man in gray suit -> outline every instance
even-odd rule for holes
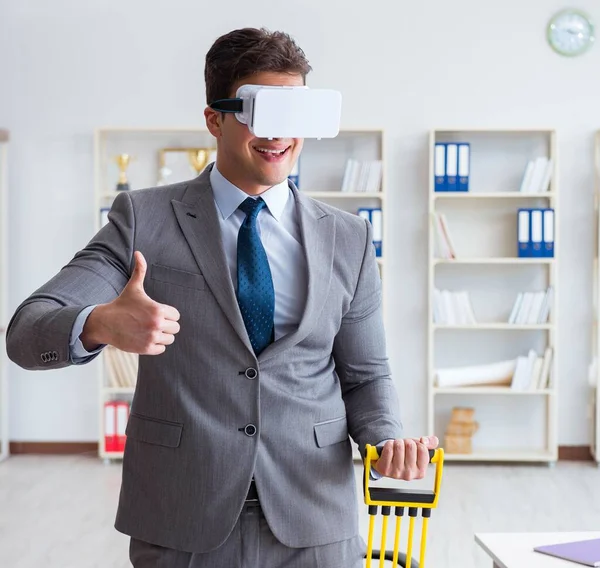
[[[9,325],[6,344],[11,361],[35,371],[91,362],[107,344],[140,355],[138,380],[129,417],[116,529],[131,537],[130,558],[135,568],[357,568],[362,565],[365,544],[358,534],[356,488],[349,435],[364,449],[366,444],[386,443],[372,475],[411,480],[425,475],[429,449],[437,448],[438,438],[403,439],[397,399],[388,366],[381,310],[381,290],[370,225],[359,217],[307,198],[287,178],[302,149],[302,139],[258,139],[240,121],[207,106],[204,117],[217,145],[217,161],[191,181],[155,188],[121,192],[115,199],[108,222],[70,262],[19,306]],[[303,85],[310,67],[303,53],[287,34],[242,28],[217,39],[207,54],[205,72],[207,103],[233,96],[241,84]]]

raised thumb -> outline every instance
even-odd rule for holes
[[[134,256],[135,264],[127,287],[132,287],[144,291],[143,284],[147,268],[147,264],[145,259],[142,253],[138,251],[135,251]]]

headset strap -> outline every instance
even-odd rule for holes
[[[235,98],[231,99],[220,99],[215,101],[208,106],[215,110],[221,112],[238,113],[243,111],[243,100],[240,98]]]

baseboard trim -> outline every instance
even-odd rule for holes
[[[15,455],[25,454],[52,455],[74,455],[90,453],[98,454],[98,443],[92,442],[11,442],[9,446],[10,454]]]
[[[593,461],[593,457],[589,446],[559,446],[558,451],[558,459],[561,461]]]
[[[73,455],[91,453],[98,454],[98,443],[92,442],[10,442],[10,451],[11,455],[28,454],[55,455]],[[558,457],[559,461],[593,461],[593,457],[589,446],[559,446],[558,451]]]

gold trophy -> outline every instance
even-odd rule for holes
[[[118,191],[125,191],[130,189],[130,186],[126,176],[126,172],[127,168],[132,160],[132,156],[129,154],[119,154],[115,159],[120,171],[119,176],[118,183],[116,189]]]
[[[198,175],[204,170],[208,163],[211,156],[211,148],[197,148],[188,150],[188,156],[190,164]]]

